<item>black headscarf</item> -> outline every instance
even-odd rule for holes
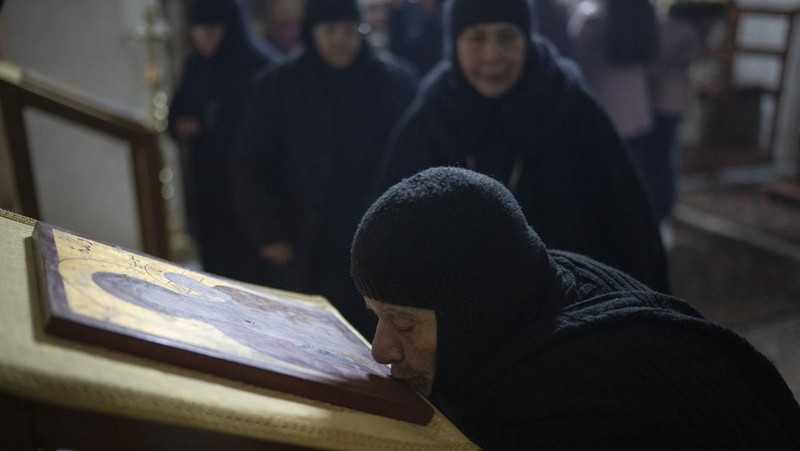
[[[307,0],[306,3],[301,35],[306,52],[314,55],[319,59],[313,36],[313,29],[316,25],[327,22],[350,22],[356,24],[360,24],[362,20],[361,12],[356,0]]]
[[[447,0],[444,6],[444,28],[446,32],[444,45],[446,56],[451,57],[455,56],[455,42],[463,31],[468,27],[478,24],[492,22],[504,22],[513,24],[519,28],[526,37],[530,36],[532,28],[532,17],[527,0]]]
[[[311,37],[313,27],[321,23],[328,22],[345,21],[360,24],[362,20],[361,12],[356,0],[307,0],[305,10],[303,24],[303,35],[307,45],[310,41],[307,40]]]
[[[532,17],[526,0],[447,0],[444,6],[443,25],[444,33],[443,40],[445,61],[449,62],[452,71],[451,76],[456,84],[469,87],[475,95],[479,95],[469,84],[464,77],[458,62],[456,47],[456,42],[458,38],[468,27],[479,24],[493,22],[503,22],[513,24],[522,32],[526,39],[531,35],[532,23]],[[506,97],[512,95],[508,93]]]
[[[222,40],[214,55],[210,58],[223,60],[233,58],[242,51],[266,53],[264,48],[257,43],[250,34],[247,25],[244,8],[235,0],[194,0],[190,13],[190,25],[219,25],[225,27],[225,32]],[[269,58],[275,55],[268,54]]]
[[[364,68],[369,59],[374,59],[372,52],[362,34],[361,37],[361,49],[351,65],[345,68],[335,69],[331,67],[323,61],[316,47],[313,35],[313,29],[316,25],[327,22],[350,22],[357,25],[361,23],[362,19],[361,12],[356,0],[307,0],[302,29],[302,39],[304,47],[302,59],[302,64],[308,66],[308,72],[313,75],[314,80],[312,88],[324,96],[330,96],[341,97],[345,99],[352,97],[351,93],[337,95],[344,90],[343,84],[352,83],[356,74],[364,73]]]
[[[371,206],[361,221],[354,238],[351,253],[351,273],[361,295],[387,303],[431,309],[436,312],[438,328],[438,366],[434,392],[457,390],[460,383],[518,331],[540,318],[552,315],[576,296],[570,276],[553,263],[537,234],[528,224],[513,195],[501,184],[492,178],[464,169],[442,167],[426,170],[393,186]],[[420,252],[408,252],[416,247]]]

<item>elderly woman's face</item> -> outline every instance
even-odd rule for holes
[[[519,28],[512,24],[504,22],[493,22],[474,25],[466,28],[458,37],[456,41],[456,50],[459,66],[466,79],[473,88],[484,97],[491,98],[501,97],[513,89],[520,80],[525,64],[527,41],[525,35]]]
[[[437,324],[434,310],[393,305],[365,297],[367,308],[371,310],[378,316],[379,320],[372,346],[372,357],[379,363],[390,365],[392,377],[410,385],[427,397],[431,394],[436,368],[437,334]]]
[[[312,31],[315,47],[321,59],[329,66],[334,69],[343,69],[349,67],[355,60],[361,49],[362,42],[358,24],[353,22],[343,21],[338,21],[334,22],[324,22],[314,26]]]

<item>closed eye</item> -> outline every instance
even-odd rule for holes
[[[393,324],[397,330],[403,332],[407,332],[413,330],[416,325],[416,323],[410,320],[398,319],[393,320]]]

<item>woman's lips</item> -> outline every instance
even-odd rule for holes
[[[392,378],[408,384],[413,386],[418,384],[422,382],[422,377],[415,375],[410,375],[392,374]]]
[[[398,379],[398,380],[410,386],[415,389],[420,391],[426,386],[426,382],[424,378],[420,377],[410,377],[412,378]]]

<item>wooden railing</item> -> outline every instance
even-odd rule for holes
[[[64,119],[78,126],[100,132],[128,143],[132,160],[142,246],[145,253],[164,258],[169,258],[169,247],[166,220],[166,208],[162,195],[159,173],[163,165],[156,131],[127,113],[59,87],[36,76],[25,72],[18,67],[5,61],[0,61],[0,104],[11,158],[17,196],[22,214],[36,219],[40,216],[24,116],[24,109],[32,108]]]

